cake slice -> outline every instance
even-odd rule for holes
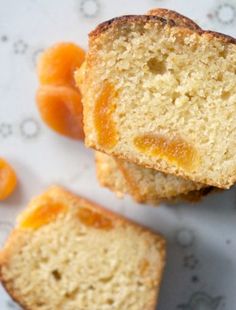
[[[96,163],[97,177],[101,185],[106,187],[117,194],[117,196],[122,196],[125,194],[129,194],[138,202],[143,203],[158,204],[162,201],[176,202],[181,200],[185,200],[193,202],[199,201],[204,196],[211,192],[214,189],[211,187],[207,187],[199,183],[188,181],[182,178],[164,174],[153,169],[145,168],[122,160],[118,160],[104,153],[96,152]]]
[[[165,242],[162,237],[109,211],[102,208],[91,202],[70,193],[59,187],[52,187],[42,195],[34,199],[19,218],[18,223],[0,254],[0,276],[3,284],[9,293],[24,309],[37,310],[54,310],[58,309],[73,310],[121,310],[125,309],[134,310],[155,310],[165,260]]]
[[[149,15],[125,16],[116,18],[99,25],[89,36],[89,50],[83,67],[75,73],[75,78],[82,92],[84,111],[84,124],[87,146],[143,166],[198,182],[223,188],[228,188],[236,182],[236,40],[222,34],[202,30],[197,27],[181,24],[168,17]]]
[[[113,157],[100,152],[95,152],[96,170],[97,178],[100,184],[105,187],[109,188],[111,191],[115,192],[118,197],[122,198],[124,195],[129,193],[129,187],[122,173],[117,164],[116,160],[112,158]]]
[[[113,159],[112,157],[100,152],[95,152],[97,173],[97,177],[101,185],[107,187],[117,194],[117,196],[122,196],[128,192],[137,202],[146,202],[154,204],[158,204],[162,200],[171,200],[181,198],[192,200],[199,200],[203,194],[209,190],[204,185],[186,180],[182,178],[164,174],[153,169],[149,169],[121,160]],[[173,11],[164,9],[153,9],[146,14],[149,15],[156,15],[174,20],[179,25],[187,26],[193,29],[200,29],[199,26],[189,19]]]

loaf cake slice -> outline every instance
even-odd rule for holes
[[[211,187],[207,187],[199,183],[188,181],[182,178],[164,174],[153,169],[146,168],[118,159],[113,158],[110,156],[100,152],[96,152],[96,163],[97,177],[101,185],[108,188],[119,196],[123,196],[125,194],[129,194],[138,202],[143,203],[158,204],[163,201],[176,202],[181,200],[185,200],[193,202],[198,201],[204,196],[211,192],[214,189]],[[121,188],[120,184],[124,184]]]
[[[80,197],[74,195],[59,187],[53,187],[42,195],[34,199],[26,210],[20,216],[16,227],[0,254],[0,277],[3,284],[9,293],[24,309],[37,310],[54,310],[58,309],[73,310],[121,310],[125,309],[134,310],[155,310],[157,297],[165,261],[165,241],[161,236],[150,231],[94,204]]]
[[[95,152],[96,170],[97,178],[98,180],[101,185],[108,188],[112,191],[116,193],[116,195],[120,198],[129,193],[129,187],[123,175],[118,166],[116,161],[110,156],[100,152]]]
[[[75,78],[82,92],[84,111],[84,124],[87,146],[143,166],[186,178],[193,181],[228,189],[236,180],[236,40],[222,34],[201,30],[200,28],[181,24],[168,17],[148,15],[118,17],[99,25],[89,36],[89,50],[83,67],[75,73]]]

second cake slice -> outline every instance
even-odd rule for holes
[[[97,177],[101,185],[106,187],[115,192],[119,197],[129,193],[137,202],[154,204],[158,204],[162,201],[177,202],[175,201],[185,200],[194,202],[199,200],[210,192],[213,188],[178,177],[164,174],[153,169],[146,168],[118,159],[113,158],[103,153],[96,152],[96,163]]]

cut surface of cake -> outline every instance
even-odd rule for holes
[[[121,310],[125,309],[136,310],[155,310],[165,261],[165,241],[161,236],[127,220],[83,198],[74,195],[59,187],[52,187],[42,195],[34,199],[20,216],[17,225],[0,254],[0,277],[3,284],[9,293],[24,309],[33,310],[55,310],[59,309],[72,310]]]

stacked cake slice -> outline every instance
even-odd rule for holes
[[[82,93],[84,110],[84,126],[87,145],[114,158],[98,156],[97,164],[98,176],[101,182],[119,193],[129,193],[137,200],[145,202],[188,197],[187,193],[194,193],[193,197],[198,197],[207,192],[211,187],[228,188],[236,182],[236,39],[221,34],[203,30],[192,21],[185,17],[172,11],[157,9],[150,11],[147,15],[119,17],[99,25],[89,36],[89,51],[82,68],[75,73],[75,79]],[[104,167],[113,172],[106,176]]]
[[[0,252],[0,279],[8,292],[24,309],[35,310],[57,310],[61,309],[70,310],[119,310],[123,309],[138,310],[155,310],[165,262],[165,241],[162,236],[121,217],[81,197],[76,196],[59,187],[52,187],[43,194],[35,198],[20,216],[16,227],[10,236],[5,246]]]

